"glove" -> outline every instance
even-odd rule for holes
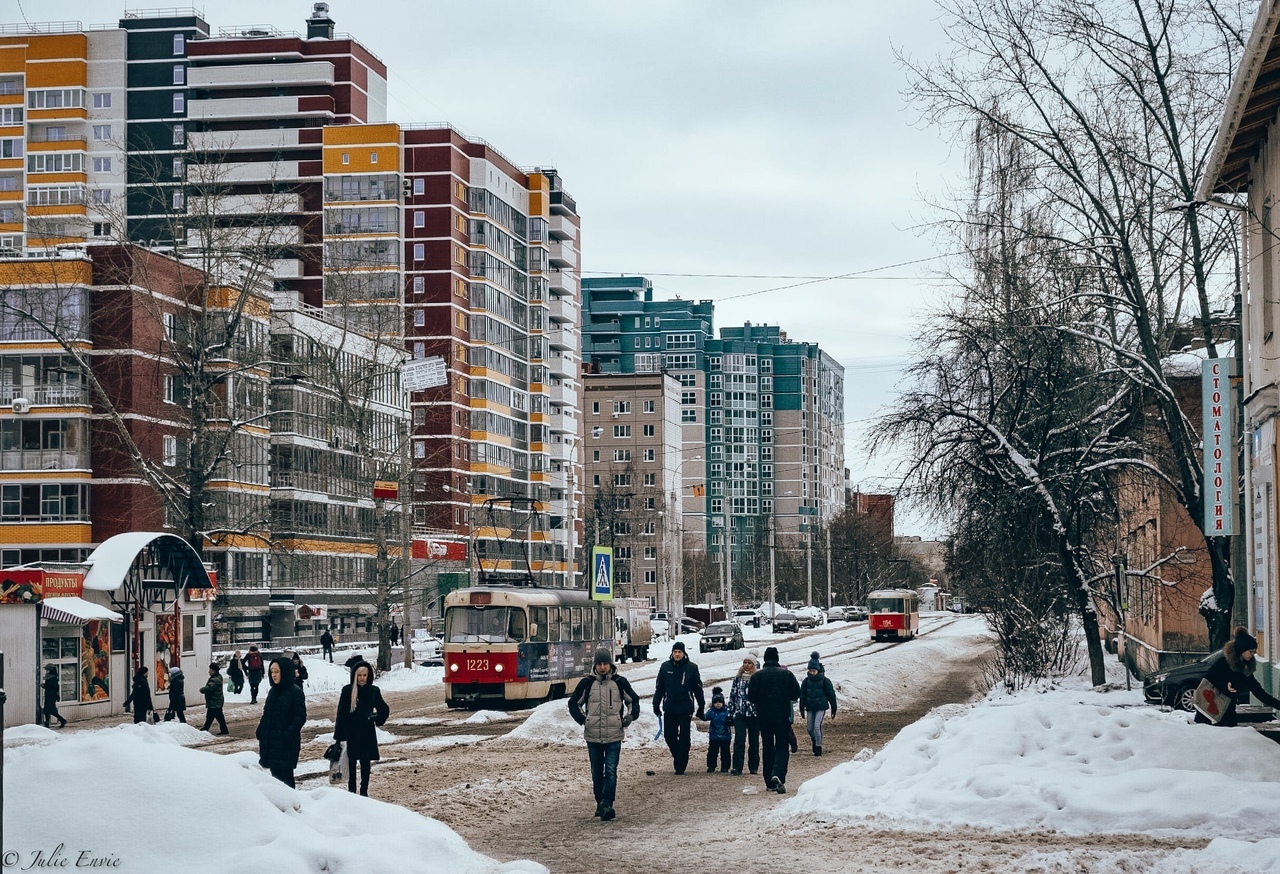
[[[699,709],[696,714],[696,719],[700,721],[706,721],[705,713],[703,709]]]

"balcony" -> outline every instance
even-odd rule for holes
[[[578,279],[567,270],[551,269],[546,275],[551,289],[561,292],[565,296],[577,297],[579,287]]]
[[[549,228],[550,238],[554,240],[576,240],[578,233],[577,229],[572,223],[564,217],[558,214],[553,214],[550,219]]]
[[[584,327],[584,333],[593,336],[597,335],[618,334],[622,331],[619,318],[610,320],[593,321]]]
[[[570,462],[572,454],[573,446],[571,442],[565,441],[553,442],[549,444],[550,448],[550,456],[552,460],[566,464]]]
[[[87,450],[74,451],[70,450],[45,449],[43,450],[10,450],[0,451],[0,469],[7,471],[76,470],[90,470],[89,454]]]
[[[585,351],[595,354],[618,354],[621,350],[621,343],[619,339],[598,341],[593,340],[585,344]]]
[[[553,433],[572,434],[577,434],[577,420],[573,416],[553,411],[547,416],[548,426]]]
[[[573,198],[563,191],[552,191],[550,195],[551,212],[553,216],[563,216],[576,214],[576,203]]]
[[[552,296],[548,302],[548,316],[552,322],[567,323],[576,323],[579,315],[579,309],[576,302],[572,298]]]
[[[192,151],[199,152],[272,151],[299,147],[298,129],[272,130],[242,130],[227,132],[193,132],[188,134],[188,145]]]
[[[567,267],[571,268],[577,266],[577,253],[572,245],[559,241],[552,241],[550,246],[549,259],[552,267]]]
[[[301,115],[333,116],[331,101],[327,98],[289,96],[277,97],[263,97],[193,100],[189,102],[188,117],[194,121],[204,121],[238,119],[265,119],[292,118]]]
[[[89,392],[80,385],[59,385],[38,386],[26,385],[0,385],[0,404],[10,404],[16,398],[26,398],[32,405],[58,406],[77,405],[86,406],[90,403]]]
[[[334,82],[334,67],[330,61],[315,61],[284,64],[256,64],[198,67],[191,67],[187,72],[188,87],[201,89],[238,88],[254,86],[264,86],[276,88],[291,86],[332,86]]]
[[[576,406],[578,398],[576,390],[572,387],[563,383],[552,383],[549,387],[549,400],[554,404]]]

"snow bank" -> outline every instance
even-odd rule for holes
[[[965,825],[1002,830],[1047,828],[1070,834],[1138,832],[1166,836],[1259,839],[1272,835],[1274,812],[1280,809],[1280,759],[1275,744],[1249,728],[1228,729],[1190,724],[1186,714],[1164,712],[1142,705],[1140,693],[1041,688],[1011,695],[995,692],[977,706],[955,705],[939,709],[907,728],[868,761],[846,763],[800,787],[796,797],[780,808],[780,815],[923,829]],[[1226,845],[1215,852],[1226,855],[1232,848]]]
[[[284,874],[324,871],[471,872],[546,872],[534,862],[499,863],[472,851],[461,837],[441,823],[399,807],[327,787],[304,791],[289,789],[258,767],[254,752],[223,756],[185,748],[168,732],[131,724],[117,729],[51,738],[35,746],[25,731],[25,746],[5,750],[5,868],[42,867],[37,854],[62,860],[43,867],[86,867],[94,859],[101,866],[133,871],[236,872]]]

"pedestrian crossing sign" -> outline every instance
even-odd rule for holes
[[[591,575],[591,591],[593,600],[602,601],[611,601],[613,597],[613,551],[611,547],[596,546],[592,548]]]

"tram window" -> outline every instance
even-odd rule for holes
[[[522,642],[526,641],[526,614],[522,609],[512,608],[509,615],[507,637],[509,641]]]
[[[583,629],[582,622],[582,608],[576,607],[572,609],[572,640],[577,641],[583,641],[582,633]]]
[[[561,621],[561,608],[557,607],[550,607],[548,610],[548,640],[551,642],[558,642],[562,640],[561,633],[562,622]]]
[[[533,633],[530,639],[535,642],[544,642],[548,641],[548,625],[547,608],[543,607],[531,607],[532,629]]]
[[[593,608],[586,608],[584,615],[584,627],[583,631],[585,640],[590,641],[595,640],[596,616],[597,611]]]

